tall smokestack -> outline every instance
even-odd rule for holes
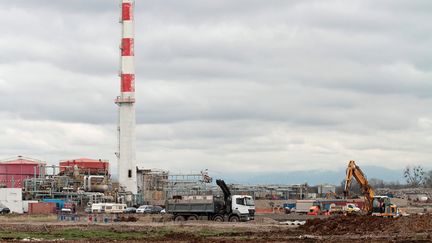
[[[135,79],[134,56],[134,0],[121,0],[121,15],[122,33],[121,46],[120,44],[121,61],[120,65],[121,95],[116,98],[116,103],[119,107],[119,117],[118,124],[119,146],[117,154],[118,160],[118,175],[120,186],[124,187],[126,191],[129,191],[137,195],[136,162],[136,147],[135,142],[136,138],[135,129],[136,124],[135,111]]]

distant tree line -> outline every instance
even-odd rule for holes
[[[403,176],[406,183],[401,183],[398,181],[392,182],[388,182],[381,179],[376,178],[372,178],[368,179],[369,184],[375,189],[384,188],[394,189],[413,188],[422,188],[420,187],[432,188],[432,170],[427,171],[421,166],[407,166],[403,171]],[[354,180],[353,180],[350,191],[351,191],[353,195],[358,194],[356,195],[361,195],[361,190],[359,184]],[[336,188],[337,193],[343,193],[344,188],[345,184],[345,180],[343,180],[340,185]]]
[[[405,180],[405,184],[401,184],[399,181],[393,182],[387,182],[383,180],[375,178],[369,179],[369,184],[374,188],[388,188],[392,189],[411,188],[419,188],[423,187],[432,188],[432,170],[426,171],[422,166],[416,165],[418,166],[407,166],[403,171],[403,176]]]

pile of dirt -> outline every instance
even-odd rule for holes
[[[357,234],[362,234],[366,232],[371,233],[375,232],[402,233],[419,233],[432,232],[432,215],[426,214],[428,215],[415,215],[392,219],[394,218],[384,218],[369,216],[342,216],[323,219],[316,219],[308,220],[305,225],[301,226],[299,229],[311,234],[328,235]]]

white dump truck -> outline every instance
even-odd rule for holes
[[[246,195],[232,195],[229,189],[223,180],[217,180],[216,183],[221,188],[224,195],[223,198],[219,198],[212,195],[188,196],[183,196],[173,199],[166,200],[166,212],[173,215],[174,221],[197,220],[199,219],[204,220],[210,220],[222,222],[225,221],[233,222],[254,220],[255,208],[253,197]]]

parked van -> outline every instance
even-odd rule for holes
[[[94,213],[124,213],[125,210],[127,206],[126,204],[107,203],[95,203],[97,204],[92,204],[91,208],[91,212]]]

